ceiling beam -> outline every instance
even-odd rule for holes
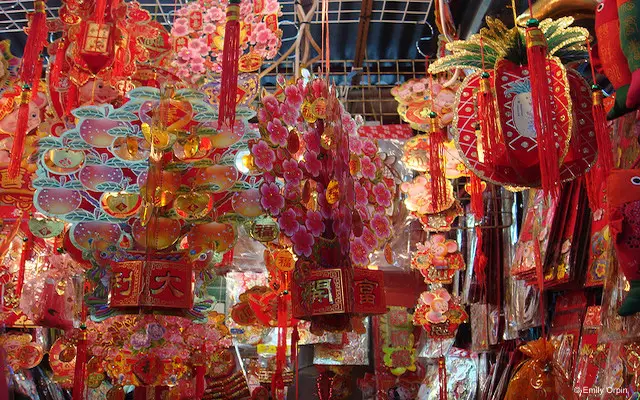
[[[352,84],[357,84],[360,76],[362,66],[366,53],[368,40],[368,36],[373,6],[373,0],[362,0],[358,28],[353,68],[356,73],[352,79]]]

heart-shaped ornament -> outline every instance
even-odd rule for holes
[[[104,211],[109,215],[116,218],[126,218],[136,214],[142,203],[142,199],[140,195],[136,193],[106,192],[101,197],[101,204]]]
[[[59,220],[31,218],[28,222],[28,225],[30,230],[34,236],[45,239],[54,237],[60,235],[64,229],[64,222]]]
[[[187,194],[181,195],[176,198],[174,202],[174,209],[179,216],[187,220],[191,220],[200,219],[206,216],[211,210],[213,203],[212,197],[205,193],[197,193],[193,192]]]

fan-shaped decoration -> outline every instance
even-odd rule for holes
[[[215,74],[221,73],[221,65],[224,41],[227,0],[219,0],[211,1],[199,0],[190,3],[176,11],[176,17],[171,32],[171,40],[176,54],[173,65],[179,77],[194,83],[207,76],[207,71],[211,71]],[[238,68],[241,73],[257,72],[263,60],[274,58],[280,48],[282,32],[277,25],[280,10],[277,0],[262,0],[258,1],[242,0],[240,4],[240,50],[242,54]]]
[[[486,67],[490,69],[490,81],[497,102],[499,132],[495,132],[499,144],[490,157],[485,157],[478,139],[477,93],[480,87],[481,73],[477,72],[468,76],[457,93],[452,127],[457,145],[468,168],[484,180],[512,187],[535,187],[540,185],[540,166],[533,117],[530,82],[526,65],[526,55],[524,51],[524,31],[519,28],[508,29],[499,21],[487,18],[488,27],[481,32]],[[586,58],[587,54],[584,45],[589,33],[582,28],[569,27],[574,19],[567,17],[555,21],[547,20],[541,22],[540,27],[548,42],[547,65],[550,71],[552,96],[549,100],[555,110],[553,131],[561,156],[560,176],[563,181],[570,180],[584,173],[595,161],[596,147],[589,86],[574,69],[568,68],[565,64]],[[457,41],[447,45],[453,54],[436,61],[430,66],[430,72],[440,72],[454,67],[480,70],[483,66],[479,34],[466,41]]]

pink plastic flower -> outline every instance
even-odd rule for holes
[[[375,164],[373,163],[369,157],[362,157],[361,160],[361,172],[364,177],[368,179],[373,180],[376,178],[376,174],[377,172]]]
[[[380,182],[373,186],[372,192],[377,203],[378,204],[386,208],[391,206],[391,199],[392,201],[391,193],[383,182]]]
[[[260,200],[262,208],[268,212],[272,215],[278,215],[280,211],[284,206],[285,202],[284,197],[280,194],[280,190],[277,184],[273,183],[264,183],[260,188],[261,200]]]
[[[296,213],[293,209],[289,209],[282,213],[278,220],[280,228],[283,233],[289,237],[293,236],[297,232],[300,227],[297,217]]]
[[[353,153],[358,155],[362,154],[362,142],[359,138],[355,136],[351,136],[349,139],[349,150]]]
[[[368,191],[358,182],[356,182],[354,186],[355,196],[355,201],[357,205],[362,206],[366,206],[368,203]]]
[[[289,133],[286,127],[282,125],[282,123],[279,119],[275,119],[267,124],[267,130],[269,134],[269,138],[272,143],[276,145],[282,146],[286,146]]]
[[[317,98],[322,97],[324,96],[326,89],[326,84],[324,80],[320,79],[315,79],[311,84],[311,90],[313,94],[313,96]]]
[[[294,184],[289,182],[285,184],[284,191],[284,198],[290,201],[294,201],[298,200],[301,195],[300,185],[298,184]]]
[[[302,256],[309,257],[312,253],[312,249],[314,242],[313,235],[308,232],[306,226],[300,226],[299,230],[290,238],[294,245],[294,251],[297,255]]]
[[[376,213],[370,221],[370,225],[376,235],[380,239],[388,238],[391,234],[391,228],[390,223],[388,219],[384,214]]]
[[[370,251],[375,249],[376,248],[378,243],[378,239],[375,235],[370,229],[366,228],[364,228],[362,233],[361,238],[370,250]]]
[[[306,151],[304,158],[303,166],[310,175],[314,177],[318,177],[322,168],[322,162],[316,157],[318,157],[316,153],[312,151]]]
[[[277,99],[272,95],[267,95],[269,96],[265,96],[262,100],[262,104],[266,110],[270,113],[273,118],[277,118],[280,116],[279,107],[279,103]]]
[[[275,153],[269,146],[266,142],[261,140],[252,147],[251,152],[254,158],[254,162],[257,167],[263,170],[269,171],[273,169],[273,164],[276,159]]]
[[[203,33],[208,35],[213,34],[216,30],[216,26],[212,23],[208,23],[203,26]]]
[[[283,176],[286,182],[294,184],[299,184],[301,180],[303,175],[301,169],[300,169],[296,160],[291,159],[289,160],[285,160],[282,165],[283,169]]]
[[[317,154],[320,153],[321,147],[320,140],[319,136],[314,129],[308,131],[303,134],[303,139],[308,150],[313,152]]]
[[[309,210],[308,212],[307,210],[305,225],[308,231],[315,237],[319,237],[323,233],[325,229],[325,225],[323,221],[322,215],[318,212]]]
[[[185,36],[189,34],[189,27],[185,25],[174,25],[173,30],[172,28],[171,34],[174,36],[181,37]]]
[[[299,114],[299,109],[287,103],[281,103],[279,109],[283,120],[287,125],[294,126],[296,125]]]
[[[378,149],[377,145],[372,141],[368,140],[363,142],[363,150],[364,154],[370,157],[374,157],[377,153]]]
[[[285,101],[293,107],[298,109],[302,105],[303,99],[301,94],[298,88],[294,84],[286,87],[284,92],[285,94]]]
[[[351,257],[352,261],[357,265],[368,265],[369,261],[369,250],[364,242],[361,238],[357,238],[351,241],[350,249]]]
[[[184,47],[179,50],[178,55],[179,59],[186,61],[190,60],[191,58],[191,50],[188,48]]]

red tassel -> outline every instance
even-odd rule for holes
[[[560,185],[560,158],[553,130],[551,99],[551,92],[549,87],[547,67],[547,45],[543,32],[539,29],[537,20],[531,19],[527,22],[526,41],[527,53],[534,117],[534,123],[536,132],[541,175],[541,182],[543,191],[554,199],[558,198]]]
[[[81,327],[80,338],[78,339],[75,364],[73,393],[73,400],[84,400],[86,367],[87,357],[86,325],[85,327],[84,323]]]
[[[17,280],[15,293],[17,297],[21,296],[22,290],[24,283],[24,277],[26,269],[26,261],[31,258],[33,247],[33,234],[29,230],[26,237],[22,240],[24,240],[21,254]]]
[[[126,63],[126,41],[124,36],[121,37],[118,43],[117,49],[116,58],[113,65],[113,72],[112,74],[114,78],[124,78],[124,71]]]
[[[485,294],[486,286],[486,268],[488,261],[488,259],[484,252],[483,247],[483,233],[481,227],[478,225],[475,229],[477,239],[475,259],[474,260],[474,270],[476,274],[476,279],[481,293]]]
[[[278,341],[276,355],[276,369],[272,381],[272,395],[275,400],[282,400],[284,395],[284,385],[283,374],[286,363],[287,340],[287,330],[288,321],[287,300],[288,300],[286,295],[282,295],[278,297]]]
[[[7,378],[9,375],[6,366],[6,355],[3,348],[0,346],[0,400],[6,400],[10,399],[8,389]]]
[[[607,176],[609,172],[613,167],[613,148],[606,118],[606,113],[603,102],[603,93],[599,86],[595,85],[591,88],[593,89],[592,97],[593,99],[592,112],[594,120],[595,131],[598,147],[598,164],[600,164],[604,171],[604,175]]]
[[[59,42],[56,51],[55,56],[55,60],[50,69],[50,81],[52,86],[59,89],[61,82],[61,78],[65,55],[66,49],[66,45],[63,37]]]
[[[204,394],[205,390],[205,373],[206,369],[204,365],[197,365],[195,366],[196,378],[196,394],[197,398],[202,398]]]
[[[480,122],[479,143],[481,148],[478,148],[479,160],[489,166],[493,165],[496,158],[500,157],[499,145],[503,142],[501,136],[501,132],[498,123],[498,115],[494,99],[492,87],[489,74],[485,72],[482,75],[481,86],[481,90],[478,96],[478,113]]]
[[[293,330],[291,337],[291,358],[292,364],[294,368],[295,390],[295,400],[298,400],[299,396],[299,375],[298,352],[298,343],[300,338],[297,326],[297,323],[294,323]]]
[[[34,7],[35,11],[31,18],[29,25],[29,30],[26,43],[24,49],[20,73],[20,81],[26,84],[31,84],[34,80],[38,70],[41,66],[39,56],[47,40],[47,29],[46,22],[45,5],[44,1],[34,1]],[[37,92],[37,87],[32,89]]]
[[[484,217],[484,208],[483,187],[483,183],[479,177],[475,174],[471,172],[470,181],[470,191],[471,201],[470,203],[471,207],[471,211],[477,221],[481,221]]]
[[[34,76],[33,80],[31,83],[32,92],[31,95],[31,99],[32,99],[36,98],[39,91],[41,79],[42,78],[43,66],[43,59],[42,55],[40,55],[35,67]]]
[[[72,82],[69,83],[69,88],[67,92],[66,99],[65,112],[66,116],[72,116],[72,112],[78,105],[78,87]]]
[[[448,400],[447,391],[447,375],[445,357],[441,357],[438,359],[439,371],[440,396],[440,400]]]
[[[240,38],[239,6],[240,0],[230,0],[227,9],[227,20],[225,28],[225,37],[222,60],[222,73],[221,80],[218,130],[225,126],[234,130],[237,98],[237,84],[239,64]]]
[[[25,140],[27,135],[28,125],[30,113],[29,110],[29,106],[31,95],[31,91],[28,85],[25,85],[21,94],[16,129],[14,133],[13,142],[8,170],[8,175],[10,179],[15,179],[18,175],[23,157]]]
[[[106,9],[106,0],[95,0],[95,6],[94,10],[95,22],[99,24],[103,24],[105,19]]]
[[[438,125],[437,117],[435,112],[430,113],[431,123],[431,131],[429,137],[430,160],[429,171],[431,180],[432,200],[432,205],[434,212],[442,211],[446,205],[447,200],[445,171],[444,158],[444,144],[446,140],[446,133]]]

